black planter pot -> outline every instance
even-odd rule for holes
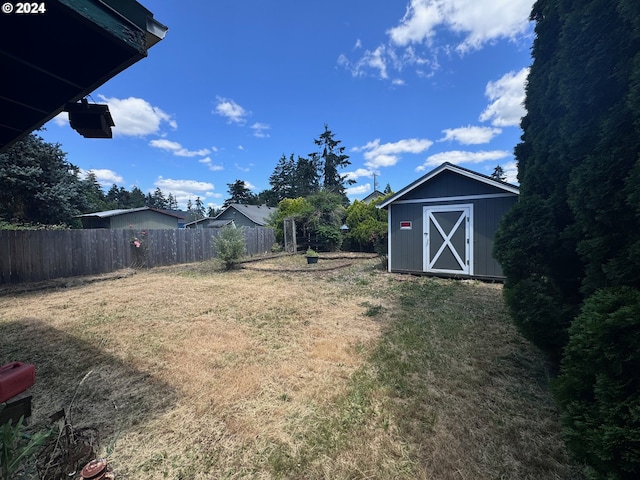
[[[309,264],[313,264],[318,263],[318,256],[308,256],[306,257],[308,265]]]

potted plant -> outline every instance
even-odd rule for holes
[[[318,253],[311,248],[309,247],[306,252],[305,255],[307,259],[307,263],[310,264],[319,262],[318,261]]]

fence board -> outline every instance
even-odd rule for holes
[[[142,259],[142,266],[151,267],[205,261],[215,257],[213,238],[220,232],[216,229],[185,229],[147,230],[145,235],[125,229],[119,230],[98,229],[94,230],[0,230],[0,284],[42,281],[57,278],[105,273],[136,265]],[[247,247],[247,254],[251,256],[270,251],[276,239],[273,230],[268,227],[243,228]],[[138,249],[131,244],[134,236],[142,240],[143,245]]]

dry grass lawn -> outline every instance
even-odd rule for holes
[[[378,478],[385,479],[580,478],[577,468],[567,461],[553,404],[549,398],[542,359],[516,334],[505,315],[499,285],[446,281],[388,274],[379,270],[376,259],[321,259],[318,267],[305,265],[303,257],[285,257],[248,265],[251,269],[223,272],[215,262],[142,271],[123,278],[31,292],[5,291],[0,298],[0,365],[15,359],[36,364],[37,374],[34,397],[33,429],[47,424],[47,417],[64,406],[73,427],[95,426],[100,434],[99,455],[107,455],[119,479],[302,478]],[[419,321],[445,314],[442,321]]]

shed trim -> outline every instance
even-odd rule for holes
[[[460,196],[438,197],[429,198],[421,199],[399,200],[393,203],[396,204],[403,204],[426,203],[430,203],[448,201],[459,201],[481,199],[502,198],[507,197],[511,197],[514,195],[510,193],[505,193],[503,194],[486,194],[472,195]]]
[[[496,180],[490,177],[447,162],[446,162],[412,183],[381,203],[377,208],[385,208],[392,203],[401,203],[397,200],[442,172],[446,170],[462,175],[485,184],[493,186],[512,194],[519,194],[519,187],[508,183]],[[449,200],[456,197],[446,198]]]
[[[423,271],[427,273],[436,273],[453,274],[469,276],[473,276],[474,272],[473,255],[473,247],[472,249],[474,228],[473,224],[474,204],[455,204],[453,205],[425,205],[423,208],[423,234],[426,242],[423,245]],[[443,242],[438,252],[432,257],[429,253],[430,244],[432,235],[429,235],[429,218],[432,212],[442,212],[459,211],[463,212],[458,221],[448,233],[443,231],[435,218],[432,218],[435,226],[439,231],[443,238]],[[454,270],[443,268],[436,268],[435,264],[441,252],[448,247],[458,263],[463,270]],[[459,253],[455,246],[450,242],[451,238],[460,226],[460,222],[464,224],[463,226],[465,234],[464,247],[464,259],[460,258]]]

